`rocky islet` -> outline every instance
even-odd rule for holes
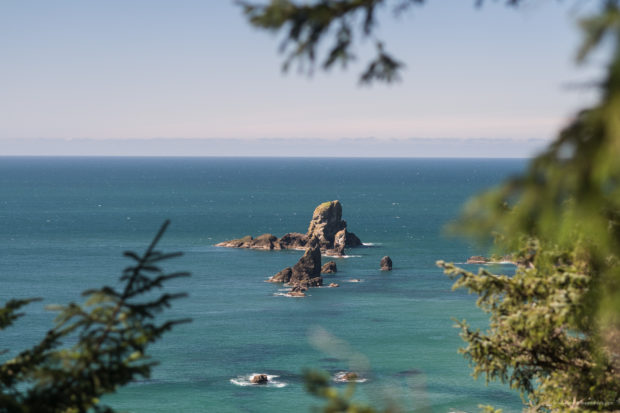
[[[391,271],[392,269],[392,259],[388,256],[384,256],[381,260],[380,262],[381,270],[384,271]]]
[[[363,246],[361,241],[354,233],[347,231],[347,223],[342,218],[342,204],[337,200],[321,203],[315,208],[306,234],[291,232],[279,238],[271,234],[264,234],[254,238],[249,235],[242,238],[222,242],[215,245],[222,247],[267,250],[284,250],[288,249],[305,250],[304,254],[294,266],[285,268],[266,280],[273,283],[282,283],[291,288],[287,295],[293,297],[303,297],[309,288],[323,286],[322,274],[330,274],[338,272],[335,261],[330,261],[322,265],[321,254],[339,257],[344,256],[345,248]],[[381,269],[389,271],[393,268],[391,258],[386,256],[381,261]],[[333,288],[340,286],[336,283],[330,283],[329,287]]]
[[[347,230],[347,223],[342,218],[342,204],[337,200],[321,203],[314,211],[306,234],[291,232],[278,238],[272,234],[264,234],[255,238],[249,235],[241,238],[222,242],[215,245],[221,247],[269,250],[298,249],[307,249],[312,239],[316,238],[320,251],[326,255],[343,256],[345,248],[361,246],[362,242],[355,234]]]

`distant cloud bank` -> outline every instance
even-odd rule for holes
[[[308,138],[214,139],[161,138],[147,139],[42,139],[0,139],[0,156],[241,156],[300,157],[432,157],[485,158],[526,158],[534,155],[545,147],[548,141],[543,139],[508,139],[472,138],[468,139],[432,138],[388,139],[366,138],[316,139]]]

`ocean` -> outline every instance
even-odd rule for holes
[[[192,317],[192,323],[178,326],[150,348],[150,355],[159,362],[151,377],[121,389],[103,401],[123,412],[302,412],[323,404],[304,390],[303,371],[318,368],[335,378],[342,372],[357,369],[364,379],[356,385],[355,399],[381,407],[394,402],[406,411],[477,412],[479,404],[490,404],[507,412],[522,411],[519,394],[500,384],[485,385],[484,378],[473,381],[467,361],[456,351],[463,345],[452,318],[465,319],[484,329],[488,317],[475,307],[475,296],[451,289],[452,283],[435,264],[438,259],[463,263],[469,256],[487,253],[470,241],[446,236],[443,230],[469,197],[524,169],[526,159],[390,159],[282,158],[56,158],[0,157],[0,299],[43,297],[43,302],[30,304],[16,325],[0,333],[0,349],[11,349],[3,360],[39,340],[52,325],[53,314],[44,308],[49,304],[81,302],[81,291],[106,284],[117,285],[121,270],[130,263],[122,254],[125,250],[143,251],[166,218],[172,222],[159,247],[166,252],[183,251],[183,256],[165,263],[167,271],[190,271],[193,277],[171,281],[166,291],[190,293],[188,297],[177,301],[163,316],[173,318]],[[338,273],[324,276],[326,283],[337,282],[341,287],[312,289],[306,298],[284,297],[281,286],[264,282],[268,277],[298,261],[302,251],[260,251],[214,247],[216,242],[269,232],[279,237],[288,232],[306,232],[314,208],[322,202],[338,199],[343,205],[343,219],[366,246],[347,250],[347,257],[336,259]],[[255,372],[271,375],[273,383],[267,386],[249,386],[246,379]],[[385,254],[393,258],[393,272],[379,271],[379,261]],[[343,391],[346,385],[333,381]]]

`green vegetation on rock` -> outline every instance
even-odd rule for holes
[[[314,211],[314,215],[322,214],[324,212],[335,206],[335,205],[340,202],[336,200],[334,201],[330,201],[324,202],[317,206]]]

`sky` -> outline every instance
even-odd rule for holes
[[[250,27],[237,4],[228,0],[117,0],[95,1],[70,0],[3,1],[0,5],[0,155],[210,155],[333,156],[530,156],[545,145],[577,110],[595,101],[595,89],[573,86],[598,79],[605,61],[601,58],[578,68],[573,59],[580,39],[575,20],[585,12],[580,1],[530,0],[517,9],[489,0],[477,9],[474,0],[429,1],[395,18],[390,9],[380,10],[377,34],[390,52],[407,65],[400,82],[390,85],[359,86],[357,79],[372,51],[372,41],[363,41],[355,47],[359,59],[345,70],[317,71],[312,75],[281,71],[282,56],[277,52],[282,37]]]

